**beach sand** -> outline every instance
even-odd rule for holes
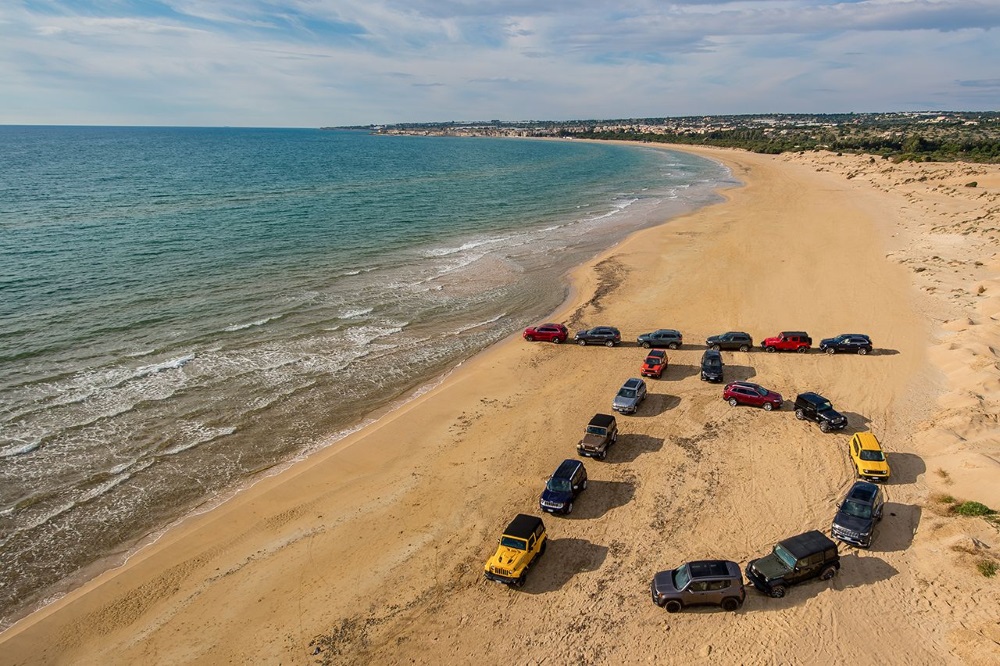
[[[1000,167],[901,163],[825,153],[767,156],[725,150],[691,149],[729,165],[745,186],[725,192],[727,201],[636,234],[572,273],[572,298],[551,318],[577,328],[606,324],[620,327],[627,344],[615,349],[506,340],[455,369],[440,385],[340,443],[258,484],[211,512],[188,520],[130,559],[0,635],[0,662],[5,664],[328,663],[869,663],[997,663],[1000,659],[1000,577],[984,578],[979,564],[1000,561],[1000,532],[984,518],[955,516],[945,495],[1000,508],[1000,377],[996,350],[1000,348]],[[885,515],[870,551],[841,546],[842,570],[832,581],[797,585],[781,600],[752,591],[737,614],[700,609],[670,616],[649,601],[652,574],[701,557],[746,561],[766,553],[775,541],[809,529],[827,530],[838,502],[855,478],[846,448],[850,432],[875,431],[893,465]],[[547,476],[574,448],[590,415],[608,411],[614,393],[645,357],[634,336],[663,326],[681,329],[687,345],[669,354],[670,366],[637,415],[619,417],[621,436],[605,462],[586,460],[591,482],[568,518],[545,516],[551,544],[522,590],[484,582],[482,568],[505,524],[517,513],[538,513],[537,498]],[[818,390],[850,419],[847,432],[824,434],[786,409],[771,412],[723,403],[720,386],[699,381],[698,364],[706,335],[746,329],[758,340],[783,330],[807,330],[815,340],[845,332],[868,332],[879,350],[871,356],[724,352],[727,379],[751,379],[794,399],[798,391]]]

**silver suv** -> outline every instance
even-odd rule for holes
[[[738,564],[731,561],[715,560],[689,562],[676,569],[656,573],[651,584],[651,593],[653,602],[673,614],[688,606],[701,605],[717,605],[730,612],[737,610],[744,602],[746,595],[742,573]]]
[[[617,394],[613,401],[613,410],[625,414],[634,414],[643,400],[645,399],[647,391],[645,381],[639,378],[630,378],[624,384]]]

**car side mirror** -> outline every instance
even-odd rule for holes
[[[802,569],[798,566],[795,566],[794,569],[795,572],[798,572]]]

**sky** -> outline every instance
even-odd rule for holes
[[[310,127],[444,121],[600,119],[762,113],[821,113],[944,110],[1000,110],[1000,0],[476,0],[0,0],[0,124]]]

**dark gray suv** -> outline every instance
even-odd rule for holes
[[[699,605],[718,605],[727,611],[735,611],[741,606],[745,599],[746,594],[739,565],[733,561],[715,560],[690,562],[672,570],[656,573],[651,583],[651,595],[654,603],[672,613],[678,612],[685,607]]]
[[[770,555],[748,562],[745,572],[747,579],[759,590],[773,597],[783,597],[788,586],[817,577],[825,581],[835,576],[840,567],[840,561],[836,543],[818,531],[813,530],[784,540],[775,545]]]
[[[884,501],[880,486],[864,481],[858,481],[849,490],[832,521],[831,533],[833,537],[841,541],[865,548],[870,547],[876,523],[882,519]]]

